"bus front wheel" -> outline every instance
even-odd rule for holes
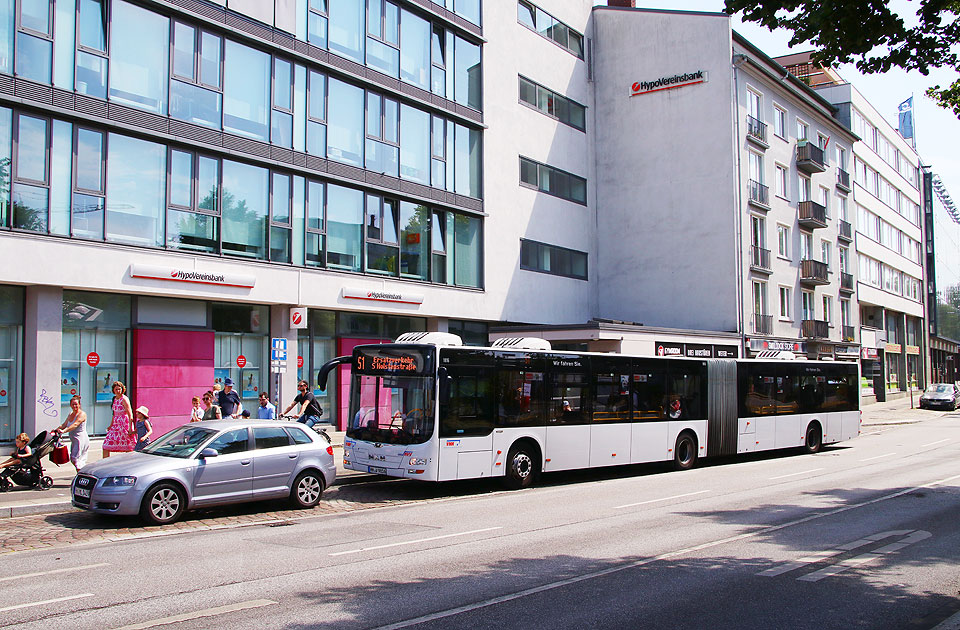
[[[689,432],[683,432],[678,436],[674,451],[674,467],[678,470],[687,470],[693,467],[697,460],[697,442],[695,436]]]
[[[520,489],[532,486],[539,474],[539,466],[533,450],[527,444],[520,444],[512,447],[508,453],[505,484],[508,489]]]
[[[812,454],[820,451],[822,447],[822,432],[820,424],[817,422],[812,422],[807,428],[805,439],[804,448],[805,451]]]

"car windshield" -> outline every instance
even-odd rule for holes
[[[347,429],[347,436],[356,439],[395,444],[414,444],[427,442],[433,431],[433,397],[434,379],[429,377],[409,376],[386,376],[354,375],[351,393],[350,420]]]
[[[173,430],[165,434],[157,440],[144,448],[141,452],[154,455],[178,458],[188,458],[206,441],[218,432],[214,430],[193,425],[188,425]]]
[[[952,390],[952,386],[947,384],[932,384],[927,388],[926,393],[950,393]]]

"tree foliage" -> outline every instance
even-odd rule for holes
[[[902,16],[890,8],[888,0],[724,0],[727,14],[741,13],[744,20],[758,23],[772,30],[782,28],[793,31],[789,46],[811,45],[815,48],[814,61],[826,65],[853,63],[863,73],[882,73],[894,68],[917,71],[924,75],[937,68],[948,68],[960,74],[960,60],[956,51],[960,43],[960,0],[923,0],[909,3],[917,7],[916,24],[908,24]],[[960,118],[960,78],[947,87],[933,86],[926,93],[942,107],[951,110]]]

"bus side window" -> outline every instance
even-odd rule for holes
[[[498,411],[499,419],[498,426],[538,426],[544,424],[544,376],[542,372],[536,372],[516,370],[500,370],[498,381]]]
[[[593,422],[620,422],[629,421],[630,411],[630,398],[628,388],[629,376],[612,373],[597,373],[595,377],[595,384],[593,406]]]
[[[550,398],[550,424],[582,424],[587,422],[583,407],[586,405],[588,389],[585,384],[586,375],[574,373],[555,373],[553,380]]]
[[[632,376],[630,388],[634,412],[634,420],[659,420],[667,417],[663,407],[666,399],[666,371],[654,368],[640,372],[635,372]]]
[[[693,365],[682,365],[674,369],[671,373],[669,399],[667,414],[670,419],[702,419],[706,417],[701,404],[702,396],[701,375],[698,367]]]

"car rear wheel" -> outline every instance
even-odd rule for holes
[[[297,507],[304,508],[312,508],[318,504],[322,493],[324,489],[324,482],[315,471],[305,471],[297,477],[291,489],[290,501]]]
[[[183,491],[175,485],[170,483],[161,483],[151,488],[145,495],[141,507],[140,513],[142,518],[150,524],[163,525],[177,521],[185,511],[186,501]]]

